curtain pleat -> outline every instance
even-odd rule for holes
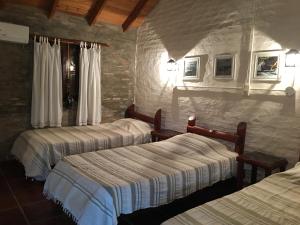
[[[52,47],[46,38],[40,37],[40,42],[34,41],[34,68],[33,75],[32,98],[31,123],[34,128],[53,127],[60,127],[62,119],[62,71],[61,62],[60,43],[56,41]]]
[[[95,125],[101,123],[101,47],[95,44],[94,44],[88,49],[85,43],[81,43],[80,56],[80,63],[79,92],[79,96],[77,116],[77,125]]]

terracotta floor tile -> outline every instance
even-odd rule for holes
[[[3,174],[6,178],[10,180],[11,179],[15,179],[24,178],[25,176],[25,174],[23,166],[18,162],[13,160],[11,161],[5,161],[0,163],[0,169],[3,173]]]
[[[10,193],[6,193],[6,194],[1,192],[0,195],[0,212],[4,210],[10,209],[17,208],[17,204],[15,200],[11,194]]]
[[[12,189],[14,194],[21,205],[31,204],[35,202],[38,202],[42,200],[45,200],[45,198],[42,193],[43,193],[43,184],[44,183],[35,181],[27,180],[25,178],[21,179],[17,179],[12,181],[9,181],[9,185],[10,185]]]
[[[33,181],[29,179],[26,180],[24,176],[24,171],[22,165],[15,161],[0,162],[0,225],[25,225],[27,224],[23,216],[13,195],[15,195],[31,225],[74,225],[75,223],[65,214],[61,208],[51,201],[45,199],[42,193],[44,184],[43,182]]]
[[[10,191],[4,179],[2,178],[0,178],[0,211],[7,209],[16,208],[17,206],[17,204]]]
[[[27,217],[30,222],[37,222],[42,220],[46,218],[50,218],[59,216],[64,214],[63,210],[57,205],[51,201],[47,200],[45,200],[40,202],[23,206],[23,209]]]
[[[10,209],[12,210],[2,211],[0,213],[0,225],[26,225],[26,222],[23,216],[19,210],[20,209]]]
[[[72,219],[65,215],[61,215],[63,216],[54,217],[49,219],[42,220],[38,222],[34,222],[30,224],[34,225],[75,225],[75,224],[72,220]]]

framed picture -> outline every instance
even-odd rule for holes
[[[184,70],[183,79],[184,81],[195,80],[199,80],[200,76],[200,57],[198,56],[194,56],[192,57],[185,57],[184,62]]]
[[[270,51],[268,52],[260,52],[254,53],[254,60],[253,79],[256,80],[270,80],[279,81],[280,79],[280,73],[279,75],[280,69],[280,51]]]
[[[215,79],[232,79],[234,78],[235,64],[235,59],[234,55],[229,54],[219,55],[215,56],[214,63],[214,75]]]

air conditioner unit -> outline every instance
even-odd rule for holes
[[[0,22],[0,41],[7,41],[11,42],[27,44],[29,41],[29,27],[25,26],[18,25],[2,22]]]

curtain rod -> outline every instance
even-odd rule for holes
[[[38,37],[40,36],[45,37],[49,39],[49,41],[54,41],[54,39],[60,39],[61,44],[62,43],[69,44],[80,45],[81,42],[93,43],[98,44],[105,47],[109,47],[109,45],[105,43],[99,42],[81,41],[83,40],[68,39],[62,38],[49,36],[45,35],[36,34],[34,33],[30,33],[30,38],[33,40],[35,36]]]

